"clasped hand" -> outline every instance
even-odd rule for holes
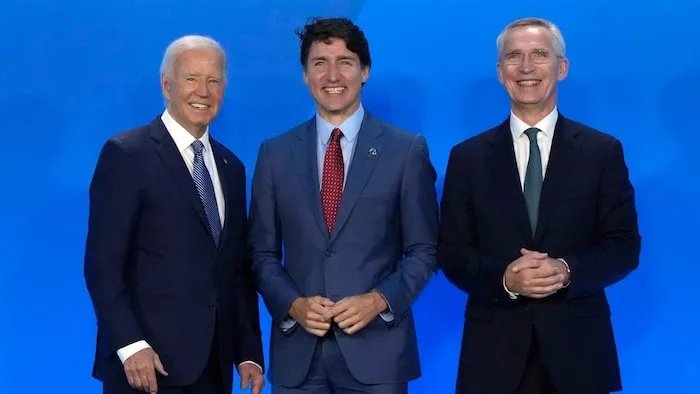
[[[512,292],[525,296],[533,298],[544,298],[553,294],[564,287],[569,282],[569,275],[567,267],[562,261],[549,257],[548,254],[529,250],[523,248],[521,251],[522,256],[510,264],[506,269],[505,278],[506,287]]]
[[[346,334],[354,334],[366,326],[381,312],[387,309],[387,303],[376,290],[368,293],[344,298],[336,303],[327,298],[320,296],[296,299],[289,310],[289,314],[311,334],[321,337],[325,336],[334,321]]]

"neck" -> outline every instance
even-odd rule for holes
[[[542,107],[531,107],[516,105],[512,105],[512,111],[514,115],[525,123],[530,126],[534,126],[538,123],[553,111],[555,107],[555,103],[551,103],[553,104]]]
[[[317,112],[320,117],[329,123],[335,126],[339,126],[356,112],[360,106],[360,102],[358,101],[350,106],[344,109],[337,111],[326,111],[320,108],[317,108]]]

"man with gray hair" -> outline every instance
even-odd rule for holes
[[[516,21],[507,26],[498,37],[498,78],[510,96],[511,115],[498,126],[455,145],[450,154],[441,204],[441,231],[438,260],[447,278],[456,286],[468,294],[456,392],[462,394],[603,394],[621,390],[620,370],[605,289],[624,278],[638,266],[641,245],[634,195],[620,140],[564,117],[557,109],[557,84],[566,77],[568,70],[564,39],[556,25],[543,19],[529,18]]]
[[[162,63],[160,80],[167,108],[149,124],[119,134],[109,139],[102,148],[90,186],[90,207],[84,266],[84,275],[97,318],[97,342],[93,376],[102,381],[104,394],[122,394],[142,392],[172,394],[223,394],[232,392],[234,366],[238,368],[242,389],[252,385],[252,393],[260,394],[264,384],[262,347],[257,297],[246,250],[246,179],[244,166],[232,152],[211,137],[208,126],[219,112],[226,84],[226,56],[220,45],[209,37],[185,36],[173,42],[167,49]]]

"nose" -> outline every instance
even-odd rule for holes
[[[328,69],[327,77],[328,81],[332,83],[335,82],[339,81],[340,77],[340,71],[339,71],[337,66],[335,65],[330,65]]]
[[[208,97],[209,93],[209,89],[207,80],[201,80],[197,82],[195,91],[198,96],[203,97]]]
[[[520,68],[521,72],[525,73],[529,73],[533,71],[534,71],[535,67],[533,62],[532,61],[529,57],[530,56],[524,56],[524,57],[520,65]]]

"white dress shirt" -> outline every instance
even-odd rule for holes
[[[197,139],[185,129],[170,115],[166,109],[161,117],[161,119],[174,142],[184,161],[191,175],[192,174],[195,154],[191,144]],[[212,180],[222,229],[224,225],[225,211],[225,201],[219,175],[209,137],[208,127],[203,136],[199,139],[203,144],[203,160]],[[150,346],[146,341],[141,340],[117,350],[118,356],[122,362],[137,352]],[[258,364],[251,361],[246,361],[240,364],[250,363],[255,365],[262,369]]]
[[[511,111],[510,118],[510,130],[512,135],[515,157],[521,185],[521,190],[524,190],[524,181],[530,154],[530,140],[524,132],[531,127],[537,128],[541,131],[537,133],[537,141],[540,152],[543,176],[544,181],[552,145],[556,124],[558,117],[558,111],[556,107],[551,112],[535,125],[531,126],[520,119]],[[509,291],[505,283],[505,274],[503,277],[503,287],[512,299],[517,298],[518,294]],[[560,259],[568,267],[566,262]]]

